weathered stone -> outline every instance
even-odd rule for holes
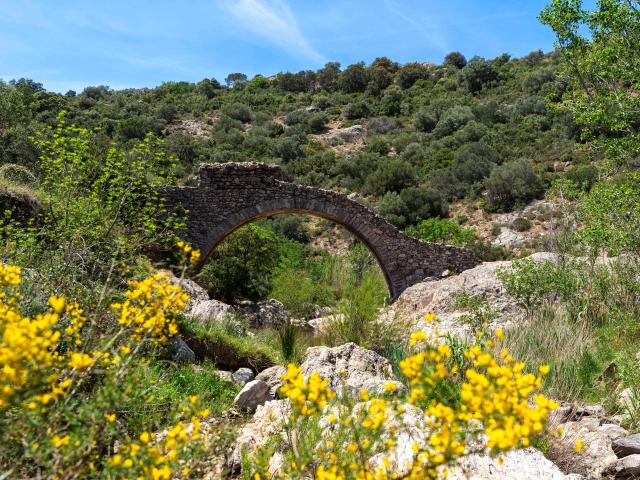
[[[605,468],[602,472],[602,476],[606,478],[621,479],[634,479],[640,477],[640,454],[633,454],[617,460]]]
[[[207,300],[196,302],[190,310],[189,313],[192,318],[199,324],[204,325],[222,320],[231,310],[231,306],[215,299],[207,299]]]
[[[256,375],[256,380],[260,380],[264,381],[268,386],[269,384],[271,394],[275,397],[277,391],[282,384],[282,375],[286,374],[287,370],[286,368],[280,365],[277,365],[266,369],[262,371]]]
[[[477,265],[478,260],[475,254],[467,249],[423,242],[404,234],[373,211],[341,194],[313,187],[297,185],[286,181],[279,166],[252,163],[203,164],[199,171],[199,183],[197,187],[185,187],[167,186],[160,189],[170,211],[187,209],[186,228],[182,236],[203,252],[203,257],[198,266],[204,265],[207,256],[222,240],[239,226],[253,220],[284,212],[301,212],[323,217],[345,226],[368,245],[383,270],[392,298],[396,299],[407,287],[429,276],[438,276],[445,270],[459,272]]]
[[[234,382],[238,383],[239,385],[243,385],[255,379],[255,375],[251,369],[247,368],[240,368],[233,373],[232,377]]]
[[[327,138],[337,138],[346,142],[352,142],[359,139],[363,138],[365,134],[365,128],[361,125],[354,125],[349,127],[341,128],[333,130],[327,134]]]
[[[475,334],[469,322],[463,318],[469,312],[458,305],[457,299],[463,294],[475,299],[483,299],[496,315],[488,328],[507,328],[515,322],[524,317],[525,313],[513,298],[507,295],[502,282],[497,275],[500,270],[512,268],[512,261],[484,262],[457,275],[425,281],[414,285],[406,289],[399,298],[384,315],[405,317],[415,319],[420,322],[418,326],[426,329],[433,328],[432,324],[423,323],[424,313],[437,312],[439,320],[437,327],[441,331],[460,336]],[[556,263],[559,259],[554,253],[534,253],[528,258],[537,262],[551,261]]]
[[[270,392],[270,387],[263,380],[254,380],[245,384],[244,386],[234,399],[234,405],[241,410],[255,410],[260,405],[262,405],[268,401],[274,399]]]
[[[618,458],[622,458],[627,456],[636,454],[640,454],[640,434],[634,434],[629,436],[618,438],[613,440],[612,444],[612,448],[614,452]]]
[[[499,461],[499,457],[494,457],[487,455],[474,454],[463,457],[452,467],[447,467],[448,472],[447,479],[452,480],[562,480],[576,479],[580,477],[565,474],[538,450],[534,448],[527,448],[507,452],[501,455],[502,462]]]
[[[169,355],[169,359],[174,362],[186,364],[192,363],[196,360],[195,354],[191,348],[186,344],[182,338],[178,336],[173,336],[169,341],[167,345]]]
[[[501,232],[492,243],[493,245],[502,246],[508,248],[516,248],[521,247],[525,243],[526,239],[523,235],[515,231],[508,228],[503,228]]]
[[[232,472],[237,473],[240,468],[243,450],[251,451],[255,448],[259,448],[266,444],[269,438],[283,434],[283,426],[285,419],[290,415],[290,409],[289,402],[284,400],[272,400],[258,406],[252,420],[243,427],[239,433],[234,443],[234,449],[232,454],[228,460],[228,465]]]
[[[172,283],[180,286],[184,292],[189,295],[190,299],[186,306],[188,313],[195,306],[199,303],[209,300],[209,296],[206,290],[192,280],[184,278],[181,279],[176,277],[171,274],[171,279]]]
[[[395,381],[400,389],[402,387],[393,374],[390,364],[385,358],[372,351],[358,346],[354,343],[348,343],[337,347],[331,348],[323,346],[307,348],[305,359],[301,366],[303,375],[308,376],[315,372],[319,373],[322,377],[328,380],[330,388],[340,394],[344,386],[356,392],[362,389],[366,389],[372,393],[381,393],[385,384],[391,381]]]
[[[554,431],[560,426],[564,432],[559,437],[551,436],[548,457],[565,472],[584,475],[586,479],[591,480],[600,479],[603,471],[607,466],[616,461],[617,458],[612,448],[612,441],[629,433],[620,426],[609,423],[604,419],[596,415],[588,415],[581,418],[577,421],[572,420],[561,424],[550,423],[550,431]],[[583,447],[581,451],[577,453],[575,448],[577,440],[582,441]],[[591,409],[592,413],[598,409]]]

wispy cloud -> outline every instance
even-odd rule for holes
[[[282,49],[296,55],[300,55],[309,58],[318,63],[324,63],[325,59],[307,40],[300,28],[294,14],[284,0],[242,0],[230,1],[223,1],[223,6],[239,20],[243,28],[261,37]]]
[[[418,18],[403,11],[395,0],[384,0],[385,7],[393,14],[401,19],[412,29],[420,33],[436,48],[442,52],[448,51],[448,43],[445,37],[442,33],[440,29],[432,19],[426,18]]]

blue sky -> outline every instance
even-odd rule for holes
[[[399,62],[428,61],[439,63],[447,52],[458,49],[469,58],[474,55],[492,58],[506,51],[518,57],[538,48],[549,51],[553,44],[552,32],[535,19],[546,0],[190,0],[182,1],[146,0],[0,0],[0,79],[27,77],[43,83],[47,89],[64,92],[70,88],[80,92],[85,86],[104,84],[116,88],[154,86],[166,81],[197,81],[205,77],[223,78],[230,72],[240,71],[252,76],[257,73],[269,75],[285,70],[317,69],[327,61],[339,61],[344,66],[361,60],[369,62],[378,56],[387,56]]]

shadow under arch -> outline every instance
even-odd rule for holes
[[[199,184],[195,187],[163,186],[159,192],[164,199],[170,212],[181,208],[186,211],[186,228],[182,233],[183,237],[204,253],[197,267],[201,268],[210,254],[221,241],[238,228],[260,218],[286,213],[302,213],[327,219],[343,226],[365,244],[375,257],[384,275],[392,300],[396,300],[406,288],[428,277],[440,276],[443,271],[461,271],[479,264],[474,253],[463,248],[424,242],[408,236],[389,223],[378,214],[343,194],[314,187],[300,185],[286,181],[279,166],[251,163],[202,164],[199,171]]]

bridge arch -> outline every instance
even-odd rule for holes
[[[424,242],[405,235],[379,215],[345,195],[319,188],[299,185],[286,181],[280,167],[248,162],[244,163],[206,164],[201,166],[199,172],[199,184],[195,187],[162,187],[161,192],[170,210],[182,207],[187,211],[187,224],[183,237],[203,252],[199,267],[205,263],[208,256],[222,240],[238,228],[257,219],[284,213],[303,213],[328,219],[345,227],[365,244],[377,260],[384,274],[391,297],[394,301],[406,288],[428,277],[440,275],[444,270],[459,271],[475,266],[478,262],[476,256],[466,249]]]

